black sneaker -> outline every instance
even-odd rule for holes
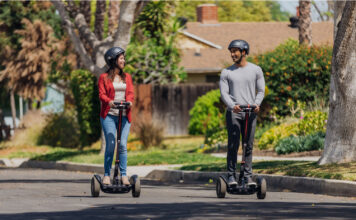
[[[234,176],[232,175],[228,177],[228,185],[231,186],[236,186],[237,184],[237,183]]]
[[[245,184],[250,185],[256,185],[256,184],[252,179],[251,177],[245,177]]]

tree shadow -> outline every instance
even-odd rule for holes
[[[222,201],[220,202],[209,203],[205,202],[171,203],[130,204],[108,205],[98,205],[94,208],[83,209],[78,211],[48,212],[34,213],[0,214],[0,219],[57,219],[62,218],[89,219],[148,219],[176,219],[180,218],[187,219],[223,219],[228,217],[239,218],[286,219],[290,218],[299,219],[335,219],[339,218],[346,219],[354,219],[356,204],[334,203],[317,203],[277,202],[270,202],[266,201],[252,202],[244,201],[240,202],[230,201]]]

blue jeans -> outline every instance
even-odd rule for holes
[[[111,170],[114,153],[116,140],[115,141],[118,125],[119,116],[108,115],[104,120],[101,116],[100,119],[101,123],[104,133],[105,137],[106,145],[104,160],[104,168],[105,172],[104,176],[110,176],[110,170]],[[126,176],[127,164],[127,141],[131,124],[128,121],[127,116],[123,116],[122,119],[121,129],[122,129],[121,135],[121,139],[119,149],[119,165],[121,176]]]

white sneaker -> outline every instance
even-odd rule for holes
[[[105,185],[110,185],[111,184],[110,179],[110,177],[108,176],[104,176],[102,183]]]
[[[125,185],[130,185],[130,183],[127,176],[122,176],[122,184]]]

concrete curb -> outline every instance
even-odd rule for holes
[[[322,194],[335,196],[356,197],[356,182],[350,181],[332,180],[316,178],[302,177],[283,176],[273,175],[256,175],[253,177],[260,176],[266,178],[268,190],[273,191],[288,191],[306,193]],[[165,182],[182,183],[180,182],[189,183],[207,183],[212,180],[216,181],[215,180],[221,175],[227,174],[224,172],[204,172],[190,171],[168,170],[154,170],[146,176],[146,178]]]
[[[24,162],[18,167],[21,168],[31,168],[50,169],[63,170],[68,171],[89,172],[94,173],[98,173],[102,174],[104,170],[103,169],[103,165],[83,164],[67,162],[62,162],[42,161],[29,160]]]

